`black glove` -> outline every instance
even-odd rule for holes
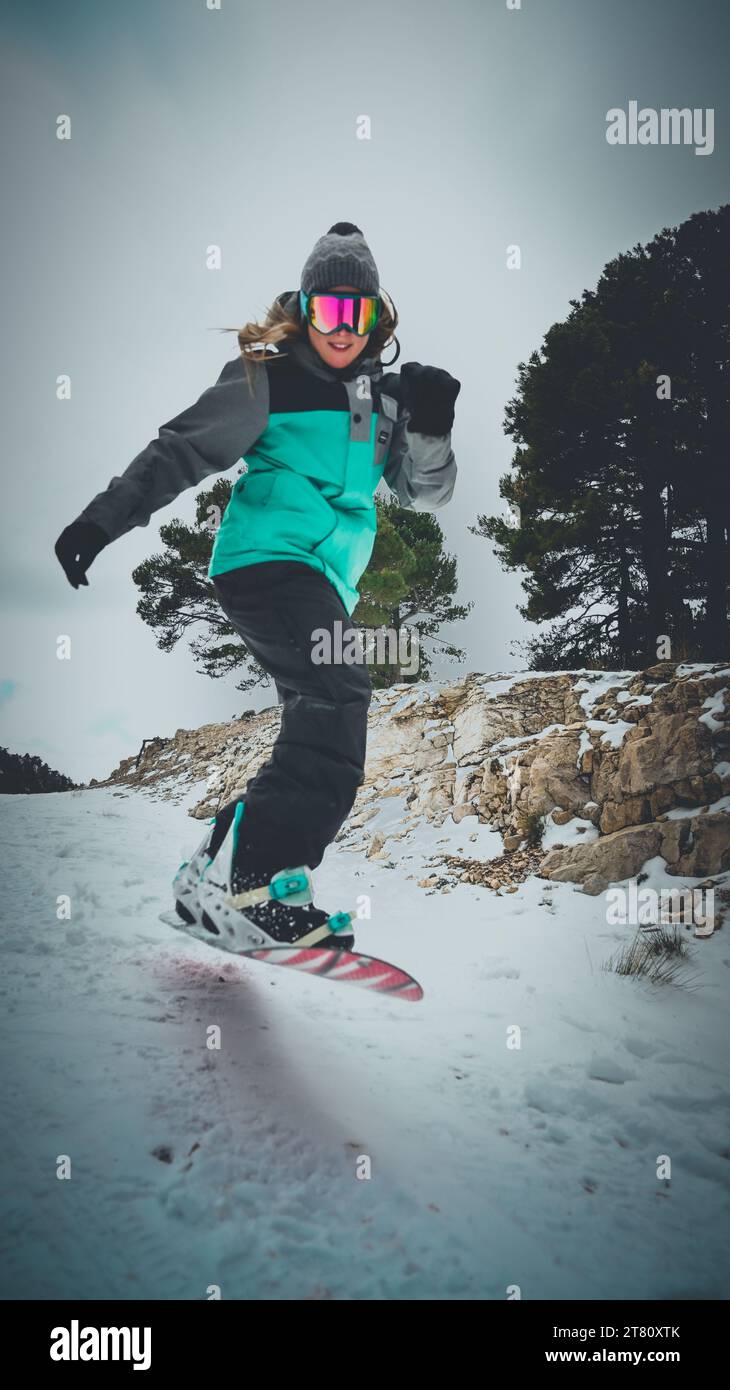
[[[400,372],[402,387],[402,405],[410,411],[409,429],[430,436],[444,436],[450,432],[454,419],[454,404],[462,385],[445,370],[430,366],[424,366],[417,362],[410,362],[403,365]]]
[[[109,538],[103,530],[94,523],[76,520],[62,532],[55,545],[55,552],[71,585],[76,589],[81,585],[88,585],[86,571],[99,553],[109,542]]]

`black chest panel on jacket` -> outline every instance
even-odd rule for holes
[[[349,409],[347,393],[343,382],[325,380],[304,369],[283,353],[267,363],[267,369],[270,395],[269,408],[272,414],[306,411],[332,410],[341,412]]]

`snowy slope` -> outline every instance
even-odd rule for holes
[[[320,904],[334,911],[370,893],[373,920],[359,924],[358,944],[410,968],[424,984],[426,999],[413,1006],[228,957],[159,924],[180,850],[194,849],[205,829],[178,806],[133,792],[98,789],[64,794],[0,798],[7,870],[2,1007],[3,1056],[2,1296],[205,1299],[212,1284],[228,1299],[505,1299],[508,1286],[519,1285],[523,1298],[723,1298],[727,1293],[730,1148],[727,1131],[729,946],[725,930],[693,945],[694,988],[653,987],[601,971],[602,963],[634,929],[606,926],[604,902],[564,885],[529,879],[511,896],[465,885],[442,895],[416,887],[425,859],[449,827],[449,844],[479,855],[499,853],[500,840],[480,827],[483,843],[469,845],[468,826],[421,827],[400,844],[398,871],[333,845],[315,876]],[[656,1179],[656,1160],[665,1153],[673,1160],[672,1182]],[[72,920],[56,920],[57,895],[71,894]],[[221,1051],[206,1049],[206,1028],[222,1028]],[[372,1179],[356,1179],[356,1158],[371,1157]],[[72,1159],[71,1181],[56,1178],[58,1155]],[[521,1049],[506,1047],[507,1029],[522,1029]]]

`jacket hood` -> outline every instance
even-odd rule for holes
[[[301,340],[293,340],[283,345],[284,355],[291,355],[297,363],[314,375],[329,381],[342,381],[351,379],[364,373],[374,380],[379,380],[384,370],[379,358],[358,356],[342,368],[329,367],[314,349],[306,336]],[[275,300],[294,318],[298,318],[299,298],[299,290],[282,292]]]

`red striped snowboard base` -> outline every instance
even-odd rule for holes
[[[333,981],[362,987],[395,998],[415,1002],[423,998],[423,990],[416,980],[404,970],[381,959],[342,949],[329,949],[317,946],[308,948],[282,947],[248,950],[237,953],[247,958],[259,960],[271,965],[283,966],[326,978]]]
[[[269,964],[302,971],[337,982],[357,986],[394,998],[415,1002],[423,998],[423,989],[411,975],[389,962],[354,951],[321,947],[298,948],[294,945],[231,951],[227,953]],[[203,941],[215,949],[227,950],[200,925],[185,923],[175,910],[159,913],[160,920],[198,941]]]

